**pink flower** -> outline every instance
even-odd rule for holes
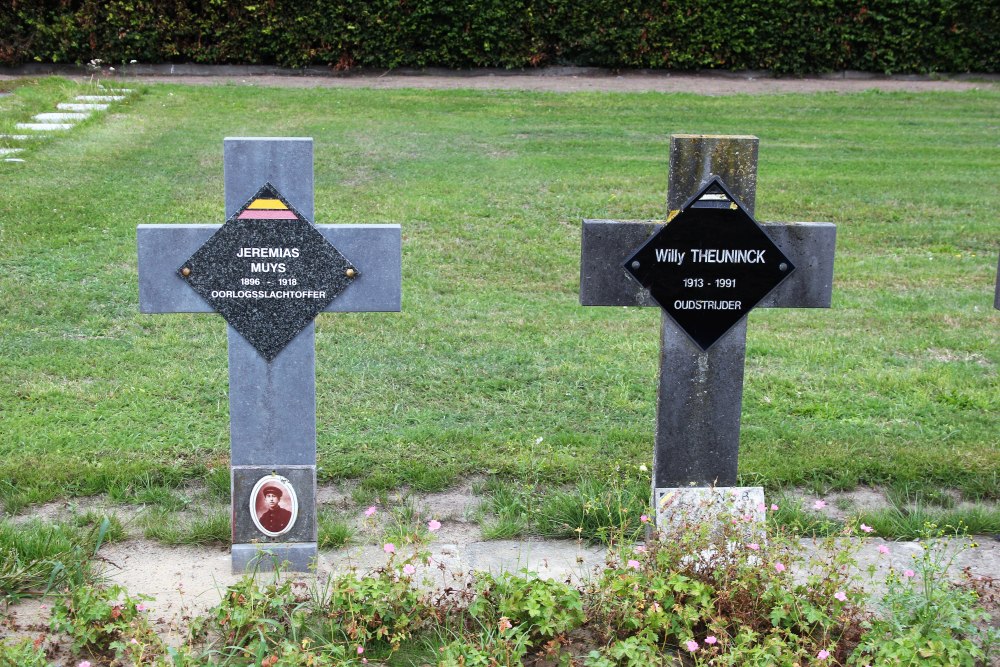
[[[874,528],[863,523],[859,526],[861,531],[866,533],[870,533],[874,532]]]
[[[640,545],[635,547],[634,552],[638,554],[646,553],[647,549],[644,545]]]
[[[130,644],[136,645],[139,643],[137,639],[133,638],[130,640]]]
[[[627,561],[627,567],[635,570],[639,570],[641,568],[641,564],[636,560],[632,559]]]
[[[903,572],[903,576],[907,578],[911,578],[915,577],[915,573],[912,569],[908,569]]]
[[[754,551],[758,551],[760,549],[759,544],[755,543],[751,543],[747,545],[747,548]]]
[[[717,641],[718,641],[716,637],[710,635],[705,638],[704,642],[709,645],[713,645],[717,643]]]
[[[839,591],[834,594],[834,598],[842,602],[846,601],[847,597],[846,593],[842,592],[843,591]]]
[[[366,509],[364,513],[366,517],[370,517],[376,513],[377,511],[377,507],[378,506],[374,505]]]
[[[384,552],[388,554],[394,554],[396,550],[395,545],[392,543],[386,543],[383,547]]]
[[[640,516],[640,522],[644,524],[649,522],[650,520],[648,516],[644,514]]]
[[[138,612],[142,612],[146,611],[146,607],[143,603],[139,603],[136,608]]]
[[[364,648],[360,645],[359,644],[356,648],[357,655],[362,655],[364,652]]]
[[[829,651],[825,650],[818,651],[820,652],[817,654],[817,658],[821,660],[825,660],[829,658],[830,654]]]
[[[428,531],[434,532],[440,529],[442,525],[439,521],[431,519],[428,523]]]
[[[759,503],[757,506],[758,511],[763,512],[767,511],[766,510],[766,505],[763,503]]]
[[[825,501],[821,500],[816,500],[813,505],[816,510],[820,510],[826,507],[827,503]]]
[[[879,553],[883,554],[887,554],[890,552],[889,551],[888,547],[884,545],[880,545],[878,548]]]
[[[91,663],[89,661],[86,660],[82,661],[78,664],[78,667],[91,667]]]
[[[406,564],[403,568],[403,573],[407,575],[413,575],[416,571],[415,567],[411,564]]]
[[[694,652],[698,650],[699,646],[697,641],[693,640],[686,641],[686,647],[689,652]]]
[[[779,509],[778,505],[774,504],[771,504],[770,509],[772,511],[776,511]]]
[[[507,617],[503,616],[499,621],[498,625],[498,629],[503,632],[512,628],[512,623]]]
[[[775,563],[774,567],[777,572],[782,572],[786,570],[786,566],[782,563],[780,562],[776,562],[778,563]]]

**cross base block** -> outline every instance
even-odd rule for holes
[[[231,553],[232,573],[239,574],[250,571],[269,572],[278,569],[289,572],[309,572],[315,570],[318,557],[317,543],[261,543],[259,544],[233,544]]]
[[[747,537],[756,536],[763,538],[766,515],[764,509],[764,492],[762,487],[680,487],[676,488],[653,488],[653,498],[656,515],[656,526],[663,533],[668,534],[686,526],[697,527],[707,523],[713,526],[721,526],[728,523],[734,526],[737,532]]]

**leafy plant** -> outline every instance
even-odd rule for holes
[[[528,570],[515,574],[508,574],[497,577],[487,574],[477,578],[474,588],[476,596],[469,608],[469,613],[486,629],[496,628],[503,632],[513,630],[523,634],[525,645],[536,648],[544,642],[552,642],[549,646],[558,645],[560,639],[584,623],[583,602],[579,591],[562,582],[539,578],[537,574]],[[512,635],[500,634],[501,644],[505,647]]]
[[[908,665],[912,664],[970,666],[988,664],[1000,641],[1000,630],[990,625],[990,614],[978,604],[978,596],[973,588],[953,584],[947,575],[958,552],[947,553],[941,540],[944,531],[933,524],[924,526],[924,541],[922,553],[914,557],[914,566],[901,572],[892,569],[886,581],[888,590],[882,601],[882,611],[867,624],[868,628],[848,664]]]
[[[152,599],[146,596],[131,596],[121,587],[117,585],[106,587],[87,584],[71,588],[53,607],[51,625],[52,631],[65,633],[71,637],[73,650],[114,657],[136,665],[151,663],[163,650],[162,642],[153,631],[146,614],[145,602]]]
[[[66,586],[81,586],[93,578],[92,556],[100,546],[111,522],[104,518],[100,524],[89,531],[84,531],[69,526],[46,524],[40,521],[30,521],[17,525],[0,519],[0,597],[7,600],[30,596],[39,596]]]
[[[46,659],[45,651],[40,642],[35,642],[27,637],[17,641],[0,639],[0,665],[15,667],[52,667],[51,663]]]

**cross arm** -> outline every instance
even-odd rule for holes
[[[399,225],[316,225],[317,230],[358,268],[360,275],[347,290],[331,302],[324,312],[376,312],[397,311],[401,310],[401,230]],[[137,226],[140,311],[146,313],[215,312],[177,273],[182,264],[220,228],[219,224],[148,224]]]
[[[648,291],[629,276],[621,264],[662,225],[662,221],[583,220],[581,252],[580,301],[583,306],[657,306]],[[807,222],[803,223],[761,223],[764,230],[795,266],[796,270],[763,300],[757,307],[798,307],[827,308],[831,305],[836,227],[833,223]]]

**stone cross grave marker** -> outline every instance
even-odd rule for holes
[[[755,307],[831,307],[836,227],[830,223],[757,223],[753,218],[756,190],[758,138],[750,136],[671,135],[667,225],[657,221],[583,220],[580,299],[583,306],[659,306],[663,309],[658,400],[652,484],[657,523],[663,528],[677,513],[710,513],[722,503],[734,503],[739,511],[762,520],[763,489],[759,487],[736,487],[741,408],[746,344],[746,314]]]
[[[286,562],[293,571],[306,571],[317,557],[316,477],[315,316],[320,312],[400,311],[401,307],[401,233],[399,225],[314,225],[313,143],[311,138],[228,138],[224,139],[225,224],[139,225],[137,229],[140,306],[141,313],[218,312],[228,321],[228,336],[232,514],[232,566],[234,572]]]

